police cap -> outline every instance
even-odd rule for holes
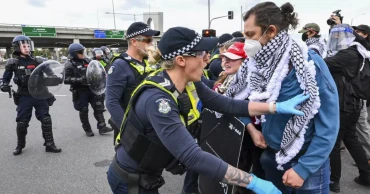
[[[167,30],[163,35],[159,43],[158,48],[162,55],[162,58],[166,60],[171,59],[175,57],[187,53],[185,52],[198,51],[207,51],[211,50],[216,47],[218,42],[218,38],[212,37],[203,37],[195,31],[188,28],[182,27],[174,27]]]
[[[160,35],[160,31],[158,31],[150,29],[148,25],[142,22],[133,22],[135,23],[131,24],[127,30],[126,35],[126,39],[131,38],[132,38],[139,35],[148,36],[156,36]]]
[[[231,34],[227,33],[223,34],[219,37],[219,38],[218,42],[217,47],[221,47],[232,41],[234,38]]]

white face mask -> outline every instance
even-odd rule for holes
[[[263,36],[264,36],[267,31],[267,29],[266,29],[262,36],[257,40],[249,39],[245,39],[244,46],[244,50],[246,53],[248,57],[249,58],[253,57],[260,49],[261,51],[262,46],[260,42],[259,42]]]

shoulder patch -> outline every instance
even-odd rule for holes
[[[111,66],[108,71],[108,74],[112,74],[114,72],[115,66]]]
[[[163,114],[167,114],[171,111],[171,107],[169,103],[170,100],[165,98],[161,98],[155,101],[156,103],[157,105],[158,103],[158,111]]]

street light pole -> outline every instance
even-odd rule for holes
[[[208,0],[208,19],[209,27],[211,22],[210,15],[210,0]]]
[[[100,28],[99,19],[99,14],[97,9],[97,18],[98,24],[98,28]]]
[[[243,31],[242,27],[243,23],[243,6],[241,6],[241,31]]]
[[[114,2],[114,1],[115,0],[112,0],[113,11],[114,23],[114,27],[116,30],[116,26],[115,15]]]
[[[224,16],[223,16],[212,18],[210,22],[209,21],[209,25],[208,29],[212,28],[211,27],[211,24],[213,20],[220,19],[221,18],[228,17],[228,15]]]

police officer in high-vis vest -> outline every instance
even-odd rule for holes
[[[256,115],[272,113],[299,114],[304,114],[293,107],[305,100],[308,96],[301,95],[287,101],[278,103],[273,102],[269,103],[250,102],[242,100],[234,100],[216,93],[200,82],[203,73],[203,69],[206,65],[205,60],[205,52],[217,45],[217,38],[203,38],[193,30],[181,27],[169,28],[160,40],[159,49],[162,56],[161,67],[165,70],[161,69],[150,74],[134,91],[126,111],[120,132],[117,138],[116,154],[107,173],[107,178],[114,194],[158,194],[158,188],[164,184],[162,173],[164,169],[174,174],[182,174],[189,169],[211,178],[216,182],[222,182],[228,184],[241,186],[252,190],[257,193],[275,194],[280,193],[272,183],[260,179],[229,165],[217,157],[201,150],[189,130],[200,116],[197,106],[200,100],[205,107],[224,113],[239,116]]]
[[[106,71],[108,71],[109,61],[105,56],[103,51],[99,48],[94,48],[92,51],[93,56],[93,60],[95,60],[99,61],[102,66],[103,66]]]
[[[35,68],[44,61],[41,57],[36,58],[31,55],[34,50],[34,45],[32,40],[28,36],[19,35],[14,38],[12,44],[14,50],[13,54],[18,57],[11,59],[9,59],[5,67],[5,71],[1,83],[0,88],[2,92],[11,92],[11,87],[9,84],[14,74],[13,82],[18,86],[17,92],[13,92],[14,101],[17,108],[17,115],[16,119],[17,125],[16,129],[18,141],[17,142],[17,146],[13,153],[14,155],[18,155],[22,153],[22,149],[25,148],[27,131],[32,115],[33,107],[35,110],[36,118],[41,122],[42,134],[45,141],[44,146],[46,146],[46,152],[58,153],[62,151],[55,146],[52,129],[52,121],[49,112],[49,106],[52,106],[56,98],[53,96],[45,100],[37,99],[31,96],[28,86],[28,82],[31,74]]]
[[[118,57],[114,57],[111,61],[111,66],[108,71],[106,91],[106,106],[112,117],[109,121],[110,125],[113,126],[115,133],[115,138],[118,134],[118,129],[122,122],[124,114],[133,91],[147,75],[155,70],[148,63],[147,59],[148,53],[147,48],[153,44],[153,36],[158,36],[161,32],[150,29],[148,25],[142,22],[136,22],[131,24],[127,30],[126,39],[128,43],[128,51],[121,53]]]
[[[97,121],[97,126],[100,135],[114,130],[106,126],[106,122],[103,114],[104,108],[103,99],[103,95],[95,95],[88,86],[86,74],[87,68],[91,60],[91,59],[85,57],[84,55],[85,47],[78,43],[72,43],[68,49],[70,59],[65,65],[65,79],[64,83],[71,85],[70,90],[72,93],[72,98],[75,110],[79,111],[80,120],[82,124],[82,127],[88,137],[94,136],[91,126],[89,122],[89,105],[90,103],[94,111],[94,116]]]
[[[218,80],[218,78],[220,74],[223,70],[221,64],[222,64],[222,60],[219,54],[226,52],[225,45],[230,42],[233,41],[234,37],[230,34],[226,33],[224,34],[222,34],[219,38],[216,49],[217,49],[215,54],[214,52],[212,57],[211,55],[211,58],[209,66],[209,73],[213,76],[211,76],[213,80]]]
[[[104,55],[105,58],[110,61],[111,60],[113,56],[110,50],[107,46],[102,46],[99,48],[103,51]]]

